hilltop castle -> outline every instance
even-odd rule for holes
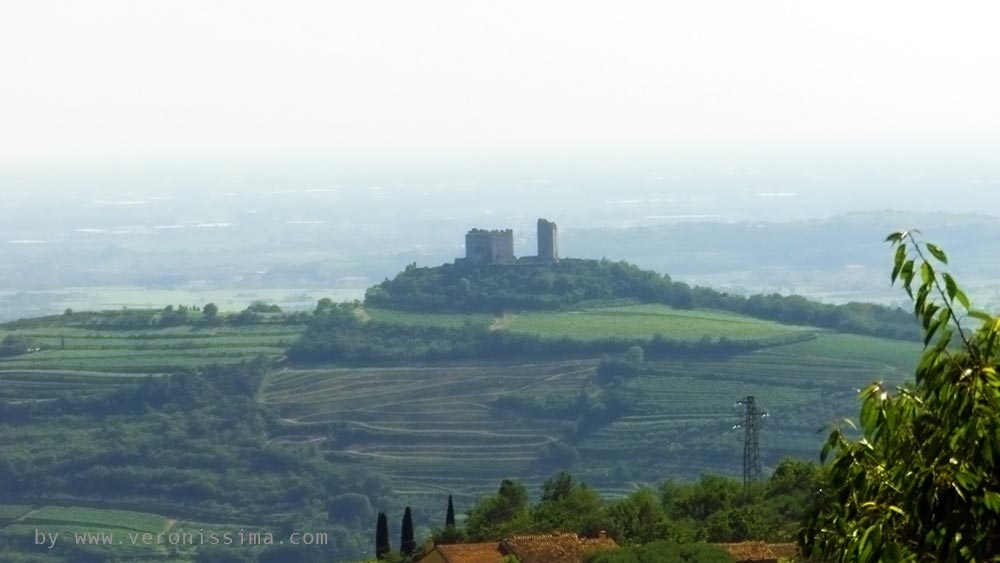
[[[456,259],[456,263],[464,263],[472,265],[497,264],[514,264],[520,262],[554,263],[559,261],[558,246],[558,232],[556,224],[540,217],[537,223],[537,241],[538,249],[537,256],[516,258],[513,249],[513,229],[494,230],[474,229],[467,232],[465,238],[465,258]]]
[[[465,261],[470,264],[513,264],[516,260],[513,250],[513,229],[495,230],[472,229],[466,234],[465,241],[466,252]]]

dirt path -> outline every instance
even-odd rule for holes
[[[494,331],[503,330],[509,327],[510,324],[516,319],[516,315],[508,313],[506,313],[499,317],[489,326],[489,330]]]

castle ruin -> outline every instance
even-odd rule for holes
[[[559,261],[558,246],[558,233],[556,223],[540,218],[537,223],[537,239],[538,249],[537,256],[516,258],[513,249],[513,229],[489,230],[475,228],[467,232],[465,238],[465,258],[456,259],[456,263],[465,263],[471,265],[488,265],[524,263],[553,263]]]
[[[537,256],[539,261],[546,262],[558,262],[559,258],[558,251],[558,232],[556,224],[540,217],[537,222]]]
[[[472,229],[465,236],[466,256],[466,262],[473,265],[486,264],[513,264],[516,260],[513,250],[513,229],[495,230]]]

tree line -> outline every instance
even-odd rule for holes
[[[389,362],[467,359],[551,358],[574,356],[597,356],[605,352],[622,353],[639,344],[649,356],[668,357],[720,357],[743,354],[759,349],[813,336],[807,333],[781,340],[770,338],[736,340],[706,337],[696,341],[672,339],[658,334],[649,339],[631,339],[611,337],[592,340],[582,340],[565,337],[556,338],[491,329],[486,323],[467,322],[462,328],[396,324],[361,318],[357,311],[360,305],[355,303],[321,304],[314,312],[306,331],[289,349],[287,355],[290,360],[298,362]]]
[[[384,513],[380,514],[375,529],[378,560],[395,561],[416,559],[435,545],[495,541],[518,534],[576,533],[582,537],[596,537],[603,532],[613,538],[622,549],[618,552],[594,554],[591,563],[622,563],[634,561],[732,561],[725,551],[705,543],[737,542],[749,540],[792,541],[813,496],[820,487],[823,471],[815,464],[799,460],[787,459],[779,463],[767,481],[746,490],[737,480],[708,473],[695,483],[662,482],[658,488],[641,488],[619,499],[604,500],[597,490],[579,481],[564,470],[554,474],[542,484],[537,502],[524,485],[514,480],[504,480],[495,494],[480,498],[470,507],[461,523],[456,522],[453,500],[449,495],[445,520],[415,552],[391,551]],[[401,545],[415,545],[407,528],[405,513]]]
[[[2,325],[10,330],[58,326],[69,326],[100,330],[119,330],[126,331],[183,326],[197,327],[240,326],[259,324],[290,324],[303,325],[309,322],[311,317],[308,312],[285,312],[277,305],[257,300],[238,312],[223,313],[215,303],[208,303],[200,307],[196,305],[168,305],[160,309],[124,309],[113,311],[75,311],[67,308],[61,315],[16,320]]]

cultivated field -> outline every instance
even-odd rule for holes
[[[673,339],[695,341],[705,337],[745,340],[777,339],[800,334],[811,329],[780,324],[727,313],[699,310],[692,311],[675,309],[662,305],[645,304],[588,309],[578,311],[527,313],[514,315],[505,322],[503,328],[515,332],[524,332],[546,337],[568,337],[581,340],[605,339],[610,337],[628,339],[648,339],[658,335]]]
[[[539,397],[574,396],[595,373],[596,361],[505,365],[479,365],[353,369],[286,370],[273,375],[265,382],[261,397],[282,415],[285,431],[280,440],[316,442],[337,459],[378,467],[390,476],[394,489],[408,497],[424,497],[421,504],[432,503],[451,493],[465,502],[495,489],[500,479],[514,476],[535,486],[556,467],[545,463],[546,444],[563,439],[570,420],[515,416],[491,407],[491,401],[506,394]],[[640,398],[633,412],[574,443],[581,459],[567,468],[607,492],[623,492],[641,482],[655,482],[669,477],[694,478],[706,471],[738,475],[741,469],[741,434],[733,428],[741,416],[734,402],[753,394],[768,412],[760,442],[765,467],[772,466],[786,455],[815,460],[824,437],[816,433],[833,419],[857,415],[856,390],[878,378],[898,384],[910,378],[920,351],[917,345],[866,337],[821,334],[817,339],[718,360],[655,362],[655,373],[631,381]]]
[[[23,505],[0,505],[0,514],[9,513],[18,515],[4,523],[0,536],[33,538],[36,530],[45,534],[58,534],[57,542],[69,544],[88,541],[101,542],[110,540],[107,549],[117,555],[131,561],[163,561],[177,550],[167,545],[145,545],[140,538],[145,533],[154,534],[169,533],[175,522],[162,516],[146,513],[108,509],[68,506],[27,507]],[[132,537],[136,540],[133,546]]]
[[[443,327],[444,328],[462,328],[466,323],[483,324],[490,325],[497,319],[492,315],[484,313],[465,314],[431,313],[413,312],[365,307],[359,313],[362,319],[369,319],[394,324]]]
[[[0,400],[23,401],[51,399],[62,393],[70,393],[76,396],[99,396],[120,385],[138,383],[148,375],[138,375],[75,371],[17,370],[0,370]]]
[[[58,534],[58,544],[92,541],[91,545],[99,545],[122,561],[167,563],[177,561],[190,562],[200,541],[209,546],[212,533],[221,534],[229,533],[237,542],[239,530],[256,531],[262,530],[255,526],[233,524],[224,525],[172,519],[158,514],[112,509],[77,506],[34,506],[19,504],[0,505],[0,537],[21,537],[33,542],[36,529],[41,533]],[[281,539],[275,534],[275,543]]]
[[[469,323],[490,325],[492,329],[533,334],[549,338],[567,337],[580,340],[595,340],[613,338],[644,340],[660,335],[669,339],[696,341],[706,336],[736,340],[777,340],[815,330],[808,327],[790,326],[731,313],[703,310],[680,310],[657,304],[632,304],[626,305],[586,308],[572,311],[548,311],[508,314],[498,317],[486,314],[458,314],[410,312],[385,309],[366,308],[360,313],[362,317],[388,323],[457,328]]]
[[[556,469],[566,468],[606,493],[621,494],[637,485],[671,478],[694,478],[706,471],[738,475],[742,452],[735,401],[752,394],[770,414],[762,429],[761,446],[766,469],[788,454],[815,460],[823,438],[817,431],[831,420],[857,414],[856,390],[877,378],[896,383],[909,379],[920,353],[919,345],[782,325],[723,313],[675,310],[655,305],[631,305],[567,312],[528,313],[495,317],[488,315],[433,315],[366,309],[358,313],[381,321],[457,327],[469,322],[550,337],[647,339],[657,334],[674,339],[698,340],[703,337],[783,341],[809,333],[817,338],[732,357],[665,360],[647,363],[653,370],[628,382],[638,399],[628,415],[593,431],[577,434],[576,416],[500,410],[494,401],[505,396],[567,402],[592,383],[599,359],[500,363],[469,362],[415,366],[288,368],[267,375],[258,396],[281,417],[273,441],[312,443],[344,465],[356,464],[382,471],[405,502],[418,506],[434,506],[451,493],[463,508],[478,496],[495,490],[501,479],[514,477],[535,488]],[[181,327],[127,331],[96,330],[52,324],[14,331],[35,341],[41,350],[0,361],[0,400],[52,400],[64,393],[97,396],[114,387],[180,368],[266,356],[278,358],[304,327],[275,325],[203,328]],[[192,528],[195,524],[113,510],[8,505],[0,508],[0,525],[17,534],[43,523],[57,530]],[[23,425],[7,445],[40,456],[51,449],[52,429],[42,425]],[[113,436],[113,429],[87,426],[59,429],[66,457],[76,455],[78,446]],[[175,552],[142,546],[130,560],[169,558]],[[156,433],[153,420],[135,431]],[[143,508],[169,512],[169,505]]]
[[[426,368],[390,368],[285,370],[268,377],[261,398],[282,415],[287,434],[279,439],[291,441],[322,441],[324,449],[338,458],[383,469],[391,477],[395,490],[407,496],[456,494],[470,497],[495,487],[501,478],[514,476],[536,483],[546,474],[537,464],[540,450],[563,435],[559,422],[501,416],[489,403],[506,394],[576,394],[590,379],[596,370],[596,361],[568,361],[537,364],[447,366]]]
[[[824,435],[816,433],[836,419],[858,415],[857,390],[878,379],[897,385],[911,379],[920,351],[919,345],[873,338],[828,334],[807,342],[787,345],[728,359],[693,362],[657,362],[657,375],[644,377],[636,381],[641,397],[635,412],[595,433],[580,446],[581,456],[597,467],[612,465],[621,474],[632,475],[636,467],[650,468],[639,476],[678,475],[693,477],[704,470],[738,474],[741,468],[742,433],[732,427],[740,421],[742,412],[734,403],[751,394],[770,415],[763,421],[760,441],[764,467],[775,465],[784,455],[816,460]]]
[[[117,330],[94,330],[77,327],[53,325],[15,330],[0,329],[0,339],[11,333],[29,338],[40,350],[9,358],[0,358],[0,372],[18,372],[22,374],[37,370],[84,372],[144,373],[167,372],[180,368],[193,368],[213,363],[228,363],[252,359],[260,355],[275,358],[281,357],[287,348],[304,329],[299,326],[277,325],[253,325],[241,327],[220,327],[204,328],[187,326],[129,331]]]

